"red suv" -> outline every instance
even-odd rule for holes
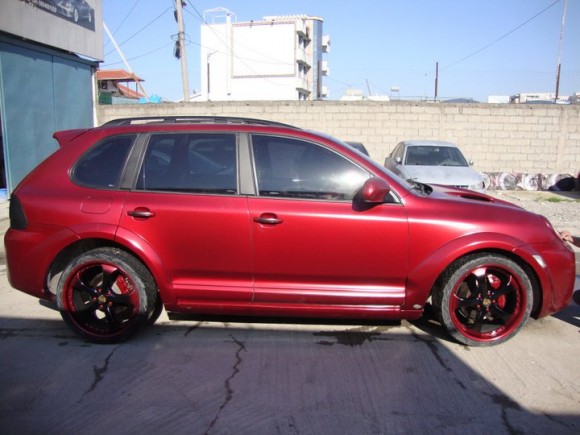
[[[60,148],[36,168],[15,188],[10,201],[10,226],[5,239],[10,285],[35,297],[55,301],[66,323],[83,337],[102,343],[119,342],[156,320],[164,306],[168,313],[180,313],[362,319],[417,319],[430,304],[439,321],[455,339],[464,344],[484,346],[503,342],[519,332],[530,316],[542,318],[568,305],[575,280],[574,256],[545,218],[489,196],[461,189],[406,182],[346,144],[329,137],[279,123],[241,118],[185,117],[118,119],[97,128],[55,132]]]

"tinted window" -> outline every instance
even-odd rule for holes
[[[255,163],[255,168],[259,194],[263,196],[341,200],[351,200],[369,176],[367,172],[345,158],[326,148],[310,142],[288,138],[255,135],[252,139],[252,146]]]
[[[73,173],[73,178],[75,182],[85,186],[103,188],[114,188],[118,186],[128,155],[133,143],[135,136],[119,136],[109,138],[92,148],[80,158],[75,167]]]
[[[231,194],[237,192],[237,171],[236,136],[232,134],[158,134],[151,137],[140,172],[136,189],[144,190]]]

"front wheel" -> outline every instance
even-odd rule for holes
[[[114,343],[122,341],[133,335],[146,323],[153,323],[158,311],[158,297],[155,281],[145,266],[133,256],[121,250],[113,248],[97,248],[81,255],[70,262],[63,272],[57,288],[57,304],[62,317],[71,329],[83,337],[98,343]]]
[[[433,304],[437,315],[452,337],[461,343],[474,346],[488,346],[504,342],[512,337],[523,328],[531,313],[533,299],[530,279],[519,265],[507,257],[497,254],[475,254],[456,261],[440,278],[433,294]]]

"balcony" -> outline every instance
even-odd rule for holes
[[[328,35],[323,35],[322,40],[322,49],[324,53],[329,53],[330,51],[330,36]]]
[[[305,78],[296,78],[295,80],[295,84],[296,90],[297,90],[301,93],[303,93],[310,94],[311,92],[310,86],[308,80]]]
[[[295,25],[296,31],[296,33],[306,41],[306,43],[310,42],[311,38],[310,37],[310,30],[309,28],[303,20],[297,20]]]
[[[304,49],[302,48],[297,48],[295,52],[295,56],[296,62],[297,62],[309,68],[311,67],[310,63],[308,62],[308,58]]]

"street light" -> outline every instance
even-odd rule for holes
[[[563,11],[561,26],[559,44],[557,62],[556,86],[555,97],[555,102],[557,102],[559,95],[560,76],[561,70],[561,53],[563,42],[564,33],[566,17],[567,4],[567,0],[564,0],[564,4]]]
[[[210,58],[214,53],[215,55],[216,51],[214,51],[207,54],[206,67],[207,65],[207,101],[210,101]]]

